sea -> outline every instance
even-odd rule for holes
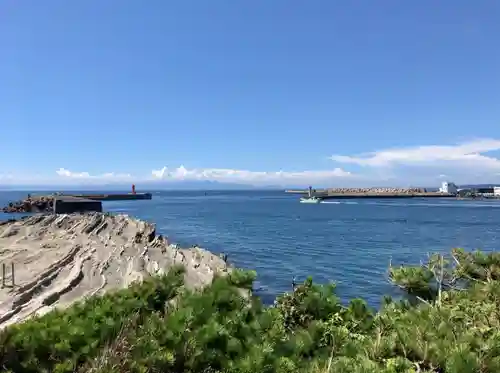
[[[456,246],[471,250],[478,248],[487,251],[498,250],[500,243],[500,202],[445,199],[369,199],[329,201],[319,204],[301,204],[297,195],[288,195],[280,191],[153,191],[153,200],[103,202],[104,211],[127,214],[156,223],[157,232],[168,237],[170,241],[186,247],[196,244],[215,253],[225,253],[235,267],[256,270],[255,292],[267,304],[272,303],[276,296],[292,289],[294,279],[298,283],[310,276],[318,283],[333,282],[337,284],[337,293],[343,301],[359,297],[365,299],[371,307],[378,307],[384,295],[400,296],[388,281],[387,272],[390,261],[394,265],[418,265],[430,253],[439,252],[446,253]],[[0,205],[26,197],[28,192],[0,191]],[[0,219],[9,219],[20,214],[0,214]]]

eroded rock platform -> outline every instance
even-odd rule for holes
[[[125,215],[113,215],[102,213],[89,213],[85,214],[38,215],[14,221],[0,222],[0,264],[5,262],[7,269],[6,286],[0,289],[0,328],[25,319],[33,315],[46,313],[54,307],[65,307],[80,299],[115,288],[124,287],[151,274],[161,273],[176,264],[184,264],[186,269],[185,282],[187,287],[195,288],[210,284],[215,273],[226,273],[229,269],[223,259],[203,249],[197,248],[181,249],[169,244],[166,238],[156,234],[154,225]],[[13,287],[10,276],[10,264],[14,262],[15,274],[15,282]]]

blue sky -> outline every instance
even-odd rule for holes
[[[0,4],[0,121],[2,140],[0,147],[0,183],[110,182],[152,180],[205,179],[260,184],[325,184],[329,185],[434,184],[450,178],[458,182],[500,182],[500,47],[500,2],[453,0],[434,1],[360,0],[347,1],[243,0],[130,1],[3,0]]]

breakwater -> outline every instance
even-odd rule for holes
[[[375,187],[357,188],[345,187],[343,188],[336,188],[316,189],[312,189],[313,194],[314,193],[345,194],[406,194],[425,193],[428,191],[424,188],[406,188],[384,187]],[[302,190],[299,189],[295,190],[285,190],[286,193],[302,194],[306,194],[310,191],[307,189]]]
[[[325,199],[336,199],[359,198],[385,198],[389,199],[396,198],[455,198],[455,195],[443,193],[435,192],[426,192],[422,193],[415,193],[411,194],[403,193],[377,193],[341,194],[323,194],[325,195],[318,194],[315,196]]]
[[[113,201],[136,200],[152,200],[152,193],[113,193],[111,194],[62,194],[62,196],[66,196],[91,200],[104,201]]]
[[[10,202],[5,206],[0,208],[0,212],[9,213],[29,213],[50,212],[54,211],[54,205],[56,205],[56,200],[59,201],[59,205],[65,204],[66,205],[64,210],[55,211],[57,213],[67,213],[79,211],[83,208],[83,211],[102,211],[95,207],[98,205],[87,203],[92,208],[85,208],[85,201],[114,201],[137,200],[152,200],[152,193],[123,193],[101,194],[66,194],[58,193],[49,195],[33,196],[29,195],[25,198],[21,200]]]
[[[428,191],[424,188],[405,188],[383,187],[374,187],[370,188],[336,188],[320,189],[300,190],[286,190],[285,193],[288,193],[304,195],[309,195],[325,199],[366,198],[429,198],[436,197],[443,198],[456,196],[452,194],[439,192],[432,192]]]
[[[28,213],[49,212],[53,211],[54,201],[54,196],[49,195],[45,196],[33,196],[28,195],[25,199],[10,202],[5,206],[0,209],[1,212],[8,213]]]
[[[94,200],[77,197],[69,196],[57,196],[54,200],[54,207],[53,212],[57,214],[79,212],[102,212],[102,201],[98,200]]]

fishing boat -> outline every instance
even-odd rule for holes
[[[316,197],[312,196],[314,197],[304,197],[300,198],[300,203],[319,203],[323,200],[320,198]]]

